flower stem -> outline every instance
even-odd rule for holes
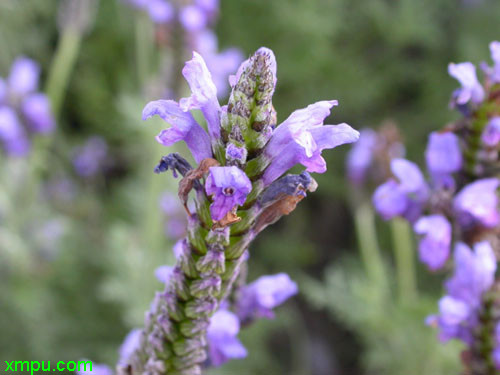
[[[411,230],[409,225],[404,219],[396,218],[391,221],[391,226],[393,249],[395,256],[397,275],[398,294],[401,302],[409,302],[415,300],[417,296],[414,254],[413,249]]]
[[[355,224],[358,242],[361,253],[361,257],[370,280],[380,286],[381,290],[386,292],[388,287],[388,282],[386,276],[386,271],[380,252],[377,235],[375,227],[374,215],[369,202],[363,202],[362,204],[356,205],[354,212]]]

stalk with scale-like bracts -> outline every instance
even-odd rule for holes
[[[117,372],[127,374],[201,374],[203,366],[222,363],[221,359],[239,355],[224,348],[240,349],[234,338],[225,336],[215,343],[217,327],[210,326],[212,315],[220,308],[216,318],[231,322],[235,315],[245,324],[257,316],[269,316],[271,309],[296,291],[296,285],[284,274],[262,278],[244,287],[244,272],[250,243],[264,228],[292,211],[305,196],[307,191],[314,191],[317,185],[308,172],[324,173],[327,165],[321,155],[322,150],[358,140],[359,133],[346,124],[322,125],[336,101],[322,101],[296,111],[278,126],[272,100],[276,82],[276,61],[271,50],[261,47],[252,57],[245,61],[230,79],[232,90],[228,105],[221,108],[217,99],[217,91],[202,57],[195,52],[182,71],[193,94],[179,101],[160,100],[149,103],[142,112],[144,120],[157,114],[172,126],[158,134],[157,140],[167,146],[184,140],[198,165],[195,169],[177,153],[163,157],[154,171],[158,173],[170,170],[183,176],[179,184],[179,198],[186,208],[188,216],[188,235],[175,247],[177,262],[167,275],[165,291],[157,293],[146,316],[144,330],[132,333],[122,351]],[[201,110],[206,121],[208,133],[196,122],[189,110]],[[303,164],[307,170],[299,175],[283,175],[296,164]],[[194,213],[188,206],[188,198],[195,201]]]

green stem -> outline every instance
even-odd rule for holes
[[[383,260],[379,249],[374,217],[373,210],[368,202],[364,202],[354,207],[354,213],[356,232],[363,263],[370,280],[378,285],[386,292],[388,288],[388,281],[386,276],[386,272]]]
[[[409,302],[415,300],[417,296],[417,292],[414,255],[412,234],[408,222],[401,218],[396,218],[391,221],[391,227],[393,247],[396,262],[398,291],[399,297],[401,302]]]

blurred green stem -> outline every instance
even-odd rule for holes
[[[135,18],[135,47],[136,71],[138,83],[140,88],[143,89],[149,75],[150,61],[150,56],[152,48],[151,40],[153,32],[151,29],[151,23],[148,17],[140,12],[139,11]]]
[[[57,120],[59,118],[63,100],[69,81],[72,72],[77,58],[81,43],[81,35],[82,34],[68,26],[63,32],[60,38],[55,55],[53,59],[48,78],[47,80],[46,91],[51,101],[52,109],[54,115]]]
[[[355,206],[354,211],[356,232],[362,259],[367,273],[370,280],[380,286],[382,291],[387,292],[388,284],[386,272],[379,248],[377,235],[375,225],[374,214],[369,202],[364,202]]]
[[[407,221],[401,218],[396,218],[391,221],[392,240],[396,263],[398,292],[399,296],[401,302],[409,302],[415,300],[417,295],[415,268],[412,233],[409,225]]]

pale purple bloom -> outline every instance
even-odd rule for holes
[[[48,98],[45,94],[38,93],[27,96],[23,101],[22,110],[24,115],[32,131],[39,133],[48,133],[54,130],[55,126],[55,122],[51,110],[50,102]]]
[[[173,270],[173,266],[163,265],[158,267],[157,267],[154,272],[156,278],[162,283],[166,284],[172,275]]]
[[[142,333],[141,329],[133,329],[128,333],[119,349],[119,364],[127,364],[130,357],[139,346]]]
[[[386,220],[390,219],[396,216],[402,216],[413,223],[420,215],[423,206],[427,201],[429,194],[429,189],[420,170],[417,165],[405,159],[398,158],[391,161],[391,170],[397,180],[391,179],[377,188],[373,196],[373,203],[377,212]]]
[[[422,216],[415,224],[414,229],[416,233],[424,236],[420,239],[419,246],[419,252],[420,260],[428,266],[432,270],[436,270],[442,268],[445,264],[449,256],[450,250],[452,230],[451,225],[445,217],[441,215]]]
[[[474,245],[474,252],[468,246],[463,243],[458,243],[455,247],[454,257],[455,265],[455,271],[452,277],[446,283],[446,288],[449,295],[466,303],[469,307],[474,308],[480,307],[482,294],[490,289],[494,282],[494,278],[497,266],[496,262],[496,258],[489,242],[483,241]]]
[[[98,173],[102,167],[107,156],[108,147],[106,142],[102,137],[96,136],[91,136],[82,147],[76,148],[73,160],[73,165],[76,172],[83,177],[89,177]]]
[[[180,22],[185,29],[189,32],[196,32],[200,31],[206,27],[207,23],[206,15],[200,7],[192,5],[188,5],[190,6],[183,7],[180,12],[179,17]]]
[[[371,165],[377,142],[377,133],[371,129],[368,128],[360,130],[360,134],[359,139],[350,150],[347,156],[347,170],[350,181],[355,184],[359,184],[363,183],[366,177],[366,174]]]
[[[491,54],[491,57],[494,64],[492,68],[488,66],[484,62],[483,69],[493,84],[500,83],[500,41],[492,41],[489,46]]]
[[[8,80],[8,84],[9,92],[16,97],[22,97],[36,90],[38,86],[38,81],[40,72],[40,68],[37,63],[32,60],[25,57],[19,57],[13,63]]]
[[[210,141],[206,132],[196,121],[190,113],[183,111],[175,101],[169,100],[156,100],[148,103],[145,107],[142,114],[142,119],[145,120],[155,115],[159,115],[164,121],[171,125],[171,127],[160,132],[156,138],[158,142],[166,146],[171,146],[177,142],[184,141],[195,159],[199,164],[203,159],[212,157]]]
[[[78,370],[75,372],[79,375],[113,375],[113,371],[112,370],[109,366],[102,364],[97,364],[85,359],[78,361],[91,362],[86,364],[86,370],[83,370],[83,364],[81,364],[81,370],[76,369]]]
[[[454,95],[456,103],[460,105],[463,105],[470,101],[475,104],[479,104],[483,101],[485,94],[484,89],[477,79],[475,66],[470,61],[458,64],[450,63],[448,67],[448,73],[453,77],[459,81],[462,87],[456,91]]]
[[[440,339],[445,342],[455,337],[469,344],[472,342],[472,331],[478,324],[477,312],[480,307],[483,294],[493,286],[496,269],[496,257],[488,241],[474,244],[474,252],[466,245],[460,242],[456,245],[454,254],[455,266],[455,271],[453,275],[446,283],[447,295],[440,300],[439,306],[440,312],[439,316],[429,317],[428,322],[437,324],[440,329]]]
[[[207,332],[209,357],[211,365],[218,367],[231,359],[239,359],[247,357],[247,351],[237,337],[240,327],[240,323],[238,317],[233,313],[227,310],[221,308],[211,317]]]
[[[495,116],[490,119],[485,128],[481,136],[481,140],[486,146],[493,147],[497,146],[500,142],[500,116]]]
[[[479,224],[488,228],[496,226],[500,220],[498,209],[498,198],[496,192],[500,183],[500,180],[496,178],[488,178],[475,181],[465,186],[454,198],[453,206],[458,216],[459,220],[462,225],[467,226],[475,224]]]
[[[184,210],[177,197],[177,196],[170,192],[165,192],[160,199],[160,207],[162,211],[166,217],[165,231],[167,236],[172,239],[176,240],[184,236],[186,231],[186,222],[184,214]]]
[[[220,122],[221,108],[217,98],[217,90],[203,57],[194,51],[192,60],[188,61],[182,71],[182,72],[190,87],[192,92],[190,97],[181,99],[179,103],[181,109],[186,112],[192,109],[200,109],[202,112],[207,122],[208,132],[212,140],[220,139]]]
[[[279,273],[279,274],[263,276],[246,286],[242,290],[237,313],[241,321],[246,321],[261,317],[270,319],[274,317],[273,309],[278,306],[298,292],[297,284],[285,273]]]
[[[238,205],[243,205],[252,188],[251,182],[242,170],[234,166],[228,167],[211,167],[205,185],[205,189],[208,195],[213,196],[213,202],[210,207],[211,216],[215,220],[220,220],[225,217],[228,212]]]
[[[306,167],[306,171],[311,172],[322,173],[326,172],[326,162],[321,155],[322,150],[333,148],[343,144],[355,142],[359,137],[359,132],[353,129],[345,123],[337,125],[323,125],[323,121],[330,113],[330,109],[337,104],[336,100],[323,101],[310,105],[306,108],[294,112],[280,125],[276,129],[264,150],[265,155],[270,159],[271,163],[264,173],[263,178],[264,184],[268,185],[278,178],[295,165],[299,163]]]
[[[8,155],[15,156],[25,156],[29,151],[30,147],[30,143],[25,131],[19,120],[17,115],[14,110],[9,107],[3,106],[0,109],[0,140],[3,144]]]
[[[167,1],[163,0],[148,0],[146,9],[151,19],[154,23],[161,24],[171,22],[174,16],[175,11],[171,3]]]
[[[428,170],[433,176],[440,175],[448,175],[456,172],[460,170],[462,166],[462,154],[458,138],[454,133],[450,132],[441,133],[437,132],[432,132],[429,137],[427,148],[425,154]]]
[[[187,250],[187,248],[185,245],[185,240],[183,239],[179,239],[174,245],[172,250],[176,260],[179,260]]]

